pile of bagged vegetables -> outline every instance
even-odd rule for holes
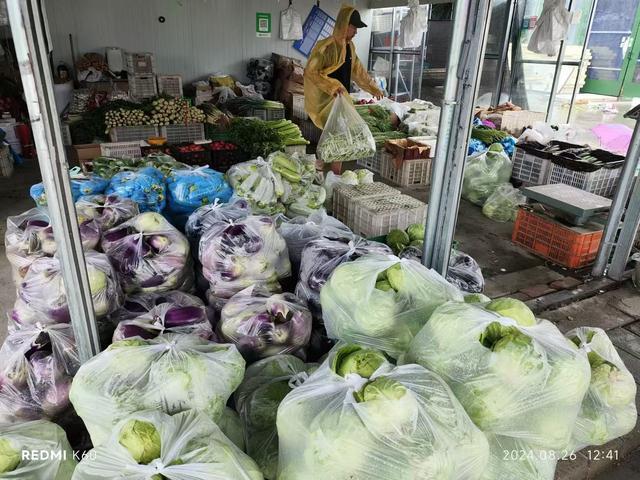
[[[268,156],[233,166],[225,175],[206,166],[189,167],[168,160],[104,163],[104,175],[79,179],[76,211],[102,351],[80,365],[54,233],[42,192],[35,197],[39,206],[7,220],[6,253],[12,267],[17,298],[9,317],[9,334],[0,348],[0,478],[43,480],[86,480],[132,478],[159,480],[306,480],[320,478],[343,480],[553,480],[557,460],[585,447],[602,445],[633,430],[637,419],[635,381],[604,330],[582,326],[564,334],[552,323],[538,319],[522,301],[508,298],[491,299],[483,295],[484,279],[475,260],[454,249],[446,278],[420,264],[425,226],[416,224],[389,232],[384,243],[359,237],[322,208],[335,183],[370,183],[373,174],[363,169],[320,180],[309,157],[270,151]],[[505,154],[494,147],[466,171],[465,195],[489,205],[510,166]],[[56,456],[25,457],[21,452],[35,449],[62,452]],[[512,459],[503,452],[525,452]]]

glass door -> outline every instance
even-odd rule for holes
[[[587,48],[591,55],[591,62],[587,70],[587,78],[580,92],[616,96],[620,96],[631,58],[635,58],[630,68],[633,72],[634,78],[638,55],[632,56],[632,51],[638,50],[633,46],[640,17],[638,9],[640,0],[598,0],[591,30],[588,40]],[[629,86],[635,89],[635,84]]]
[[[620,96],[628,98],[635,97],[640,97],[640,38],[638,38],[638,34],[640,34],[640,23],[636,28],[634,35],[631,38],[634,42],[631,48],[630,60],[629,60]]]

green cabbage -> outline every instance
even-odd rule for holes
[[[386,239],[386,243],[390,246],[396,255],[400,252],[407,246],[410,244],[411,240],[409,236],[406,232],[402,230],[394,229],[389,232]]]
[[[119,436],[119,443],[126,448],[137,463],[145,465],[160,457],[161,451],[161,441],[159,432],[152,423],[133,419],[127,422],[120,431]]]
[[[465,303],[477,304],[480,303],[487,303],[491,301],[491,299],[485,295],[484,295],[480,293],[471,293],[473,294],[468,294],[464,296],[464,299]]]
[[[356,345],[349,345],[338,350],[334,358],[334,363],[331,368],[340,376],[345,377],[349,374],[356,374],[364,378],[370,378],[379,367],[387,361],[384,355],[379,351],[372,349],[365,349]]]
[[[245,449],[244,433],[242,423],[239,416],[235,411],[228,407],[226,407],[217,424],[228,439],[232,441],[239,449],[244,451]]]
[[[511,298],[501,298],[492,301],[485,306],[486,310],[494,311],[502,316],[511,318],[517,321],[520,326],[532,326],[536,324],[536,319],[534,314],[525,303],[519,300]]]
[[[14,471],[20,463],[21,459],[21,454],[19,450],[15,448],[8,439],[4,438],[0,438],[0,473],[5,473]]]
[[[425,225],[416,223],[417,224],[412,224],[408,227],[406,231],[412,243],[413,242],[418,240],[423,241],[425,236]]]

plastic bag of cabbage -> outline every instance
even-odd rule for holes
[[[582,327],[568,332],[566,336],[587,354],[591,368],[591,381],[579,413],[572,438],[572,448],[577,450],[589,445],[602,445],[631,431],[637,422],[637,412],[635,403],[636,385],[633,376],[625,366],[618,353],[605,332],[598,328]]]
[[[152,167],[148,167],[133,171],[126,171],[118,173],[112,177],[105,192],[107,195],[115,194],[122,198],[127,198],[134,201],[138,204],[140,212],[161,212],[166,207],[166,192],[164,176],[160,170]]]
[[[75,465],[74,455],[64,431],[56,424],[42,420],[12,425],[0,425],[0,478],[22,480],[71,480]],[[40,458],[36,459],[34,454],[23,459],[23,452],[48,452],[56,454],[55,458],[44,459]]]
[[[75,201],[82,196],[100,194],[104,192],[109,182],[103,178],[93,175],[87,176],[76,176],[72,175],[71,182],[72,198]],[[30,189],[30,195],[35,202],[37,206],[47,206],[47,198],[43,183],[34,184]]]
[[[466,163],[462,191],[462,197],[477,205],[482,206],[499,185],[508,183],[511,176],[512,163],[501,144],[492,144],[486,152],[478,153],[467,158]]]
[[[259,361],[249,366],[246,371],[244,380],[234,395],[236,406],[243,424],[246,441],[246,451],[257,463],[266,479],[275,480],[278,466],[278,436],[276,424],[276,418],[279,405],[286,395],[295,388],[301,385],[318,366],[317,364],[306,364],[297,357],[290,355],[276,355]]]
[[[482,211],[485,216],[499,222],[506,222],[515,221],[517,214],[518,206],[522,204],[526,203],[526,198],[519,190],[515,188],[509,183],[498,186],[485,202]]]
[[[339,346],[329,354],[326,361],[303,383],[286,396],[278,409],[277,418],[280,452],[278,480],[325,478],[335,480],[398,480],[429,479],[468,480],[479,479],[486,466],[489,452],[486,438],[473,424],[444,381],[419,365],[392,366],[381,352],[354,345]]]
[[[211,204],[200,207],[190,215],[185,227],[185,233],[191,244],[193,254],[197,256],[201,236],[212,228],[215,224],[222,223],[227,223],[231,221],[236,221],[251,214],[248,202],[243,199],[233,199],[228,203],[222,203],[215,201]]]
[[[336,238],[342,237],[347,238],[352,238],[353,234],[349,228],[341,222],[326,213],[324,208],[306,217],[299,216],[282,223],[277,231],[282,235],[286,242],[292,267],[294,272],[299,272],[303,250],[309,242],[325,237]]]
[[[55,240],[49,214],[45,207],[31,209],[17,216],[8,217],[5,239],[6,256],[12,266],[14,282],[18,285],[23,279],[34,260],[39,257],[52,256],[57,252],[57,244]],[[91,219],[83,218],[78,211],[79,228],[82,244],[84,250],[94,249],[99,244],[101,231],[99,224]]]
[[[73,476],[73,480],[110,480],[124,477],[134,480],[152,479],[191,480],[262,480],[263,476],[254,462],[234,445],[209,418],[199,412],[191,410],[171,416],[157,411],[145,411],[136,413],[122,419],[113,429],[106,443],[89,452],[78,465]]]
[[[515,319],[503,317],[470,304],[450,302],[437,309],[413,341],[403,361],[417,363],[439,374],[450,386],[476,425],[485,432],[515,438],[542,449],[560,451],[567,448],[583,398],[588,388],[590,372],[586,355],[564,337],[553,324],[545,320],[531,326],[520,326]]]
[[[295,290],[296,295],[307,302],[311,311],[316,319],[322,319],[322,311],[320,299],[320,292],[335,269],[340,265],[368,254],[377,253],[384,255],[391,255],[391,248],[381,243],[366,240],[358,236],[342,234],[338,235],[333,234],[330,238],[320,237],[307,243],[303,251],[298,283]]]
[[[7,423],[44,418],[53,418],[66,412],[69,405],[69,390],[73,376],[79,367],[79,363],[72,330],[70,324],[59,324],[46,327],[28,327],[9,334],[0,350],[0,423]]]
[[[407,350],[412,339],[420,330],[437,307],[450,300],[463,301],[461,293],[435,272],[414,261],[401,259],[390,255],[369,254],[352,262],[344,263],[334,270],[320,295],[325,327],[330,338],[361,344],[379,349],[395,358]]]
[[[251,286],[235,295],[222,308],[217,330],[221,338],[236,345],[238,349],[246,359],[253,360],[273,355],[297,352],[308,344],[311,333],[312,323],[312,316],[305,303],[294,295],[288,292],[271,295],[269,292],[258,286]]]
[[[76,211],[79,219],[95,220],[103,231],[107,230],[124,222],[127,221],[140,213],[138,206],[133,200],[126,198],[121,198],[117,195],[93,195],[80,197],[76,203]]]
[[[189,243],[186,238],[161,215],[153,212],[145,212],[104,233],[102,239],[102,248],[109,257],[117,271],[123,288],[126,293],[167,291],[177,289],[188,291],[194,287],[194,276]]]
[[[227,438],[233,442],[240,450],[245,451],[244,431],[241,419],[236,411],[227,406],[224,410],[220,418],[217,422],[217,425]]]
[[[59,257],[41,257],[34,261],[17,290],[18,297],[11,313],[11,319],[18,326],[41,324],[65,323],[71,320]],[[123,301],[123,296],[116,273],[106,255],[93,251],[89,251],[84,253],[95,315],[99,318],[105,317],[120,307]]]
[[[227,299],[242,290],[252,285],[261,286],[272,292],[281,292],[281,286],[277,280],[291,276],[291,266],[285,241],[277,231],[275,222],[271,217],[251,215],[237,221],[216,224],[200,238],[199,256],[203,267],[203,274],[210,284],[210,296]]]
[[[113,426],[130,413],[146,409],[154,409],[172,414],[193,408],[202,411],[214,421],[218,420],[230,395],[239,385],[243,377],[245,362],[233,345],[215,344],[196,336],[169,333],[150,340],[135,338],[113,343],[109,348],[82,365],[75,376],[69,396],[76,411],[85,423],[94,445],[99,445],[105,442]]]
[[[232,195],[233,191],[225,179],[223,174],[207,167],[200,167],[193,169],[177,170],[172,172],[167,179],[168,208],[171,212],[179,214],[190,214],[200,207],[207,204],[211,204],[216,201],[227,202]]]
[[[168,332],[197,335],[205,339],[214,339],[213,331],[205,305],[198,297],[179,291],[172,291],[161,293],[144,293],[128,297],[123,307],[111,316],[111,320],[116,323],[113,338],[114,342],[135,336],[145,339],[153,338]]]
[[[227,173],[227,177],[237,196],[244,198],[249,202],[252,212],[273,215],[285,212],[285,208],[280,201],[285,194],[285,187],[281,176],[273,171],[270,164],[261,158],[245,162],[232,166]]]

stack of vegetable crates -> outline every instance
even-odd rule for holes
[[[348,224],[353,232],[366,238],[376,237],[387,234],[394,229],[404,230],[410,225],[416,223],[424,224],[427,213],[427,204],[406,195],[400,195],[358,199],[355,201],[353,225]]]
[[[334,187],[332,211],[334,217],[341,221],[351,228],[355,220],[355,202],[361,199],[386,197],[400,195],[399,191],[381,182],[375,182],[370,184],[354,185],[338,184]]]
[[[524,206],[519,209],[512,236],[512,241],[529,251],[542,257],[552,262],[568,268],[577,269],[588,265],[595,260],[603,234],[602,225],[590,224],[581,227],[566,225],[539,212],[535,212]]]
[[[101,155],[106,157],[121,158],[140,158],[142,154],[140,141],[133,141],[129,142],[122,142],[104,143],[100,144]]]
[[[146,140],[151,137],[155,137],[159,135],[159,130],[157,127],[150,125],[141,125],[139,126],[127,126],[111,128],[109,132],[110,140],[113,142],[131,142],[135,141]]]
[[[190,143],[203,140],[205,139],[205,131],[204,124],[200,123],[192,123],[190,124],[172,124],[161,127],[160,132],[160,136],[166,138],[167,142],[171,144],[182,143]]]
[[[170,96],[174,98],[180,98],[183,96],[182,75],[157,75],[157,87],[158,93]]]
[[[382,170],[382,165],[383,157],[385,153],[384,147],[377,149],[375,154],[371,157],[356,160],[356,164],[361,167],[369,170],[375,173],[380,174]]]
[[[152,74],[145,74],[143,75],[134,75],[129,78],[129,93],[132,99],[139,101],[156,96],[158,92],[156,81],[156,76]]]

